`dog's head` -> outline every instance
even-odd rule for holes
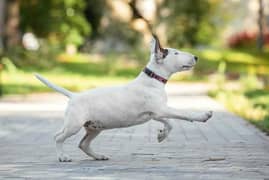
[[[176,49],[170,48],[163,48],[160,43],[158,37],[154,34],[151,44],[151,64],[153,63],[155,67],[159,66],[163,68],[167,71],[172,74],[177,72],[184,71],[191,69],[196,63],[198,61],[198,57],[186,52],[180,51]]]

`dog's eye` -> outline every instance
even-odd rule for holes
[[[178,55],[178,52],[173,53],[176,55]]]

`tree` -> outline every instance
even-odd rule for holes
[[[91,36],[94,37],[98,36],[99,32],[99,30],[101,19],[105,13],[106,4],[106,0],[85,0],[86,6],[85,12],[85,16],[88,22],[90,23],[92,30]]]
[[[81,45],[84,40],[84,36],[86,36],[90,33],[91,29],[89,24],[84,16],[85,5],[86,5],[84,0],[48,0],[44,1],[32,0],[28,0],[26,1],[22,1],[20,9],[21,11],[21,28],[23,32],[31,31],[39,37],[47,38],[55,40],[64,44],[64,45],[69,44]]]
[[[6,46],[9,48],[18,45],[20,42],[20,32],[19,28],[20,18],[20,13],[19,9],[20,5],[20,1],[18,0],[10,0],[8,1],[7,2],[7,19],[4,28],[5,26]]]
[[[259,50],[263,50],[264,42],[263,34],[264,35],[263,27],[264,13],[263,0],[259,0],[259,4],[258,17],[258,21],[259,33],[257,39],[257,47]]]
[[[0,2],[0,27],[6,27],[4,26],[5,14],[5,2],[6,1],[2,0]],[[4,40],[3,42],[4,38],[4,28],[0,28],[0,54],[2,53],[4,46]]]
[[[199,44],[208,44],[212,38],[216,35],[217,29],[216,22],[218,17],[214,17],[213,15],[217,9],[219,4],[220,4],[221,0],[209,1],[211,0],[179,0],[181,1],[173,0],[165,0],[164,5],[160,11],[162,12],[166,9],[166,13],[162,13],[160,18],[162,22],[166,23],[168,40],[169,44],[180,46],[191,46]]]
[[[1,97],[3,93],[2,88],[2,79],[1,75],[3,67],[2,63],[2,59],[4,46],[3,37],[4,39],[4,29],[2,28],[0,28],[0,95]],[[0,2],[0,27],[4,27],[5,11],[5,2],[6,1],[2,0]]]

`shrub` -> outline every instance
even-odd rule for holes
[[[255,47],[258,35],[258,33],[257,32],[243,31],[234,34],[228,38],[228,46],[232,48],[240,48]],[[264,41],[265,45],[269,45],[269,32],[265,32],[264,35]]]
[[[56,63],[56,57],[62,50],[62,49],[59,45],[55,44],[48,43],[47,41],[41,41],[40,43],[40,47],[38,50],[34,51],[29,51],[24,49],[24,48],[19,46],[8,49],[3,56],[6,57],[12,61],[16,67],[23,67],[26,69],[33,67],[46,68],[50,67]]]

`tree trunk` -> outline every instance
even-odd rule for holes
[[[4,27],[5,17],[5,0],[0,0],[0,98],[3,94],[2,81],[2,71],[3,69],[2,60],[4,49],[4,29],[5,25]]]
[[[19,11],[19,0],[8,0],[7,3],[7,17],[5,34],[6,36],[6,44],[7,48],[10,48],[19,44],[20,43],[20,39],[19,22],[20,18]]]
[[[264,33],[263,29],[264,17],[264,13],[263,0],[259,0],[259,6],[258,17],[258,21],[259,33],[257,39],[257,48],[261,51],[263,50],[264,42],[264,36],[263,38]]]
[[[0,54],[1,54],[4,48],[4,40],[3,42],[4,36],[4,29],[5,25],[4,27],[5,15],[5,0],[0,0]],[[0,57],[1,59],[1,55]]]
[[[131,0],[129,3],[130,8],[132,9],[133,15],[133,19],[141,18],[146,24],[147,26],[147,32],[148,30],[151,34],[155,34],[153,32],[152,26],[148,20],[144,17],[143,16],[139,11],[136,6],[137,0]]]

